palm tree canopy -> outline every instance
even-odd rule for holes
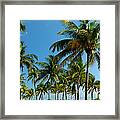
[[[50,46],[50,51],[51,49],[53,53],[56,49],[59,53],[56,56],[60,59],[64,57],[65,59],[61,64],[65,63],[65,61],[69,61],[74,59],[75,58],[79,58],[78,56],[83,53],[83,51],[90,54],[90,61],[88,61],[92,64],[95,59],[98,61],[98,69],[100,66],[100,51],[99,53],[100,47],[100,25],[98,21],[89,21],[91,20],[83,21],[85,20],[81,21],[80,19],[80,25],[76,25],[74,22],[70,21],[63,21],[63,22],[65,26],[65,30],[58,32],[58,34],[63,35],[66,37],[66,36],[69,37],[62,40],[58,41],[54,43]]]
[[[21,32],[25,32],[26,28],[26,27],[22,22],[21,20],[20,22],[20,30]]]
[[[40,67],[39,71],[40,71],[39,77],[36,82],[42,79],[44,81],[49,81],[54,82],[55,79],[58,80],[58,75],[57,74],[60,69],[59,65],[56,63],[58,62],[57,58],[53,57],[55,56],[49,55],[46,59],[47,62],[37,62],[37,63]]]
[[[38,61],[38,57],[36,55],[32,54],[26,54],[26,47],[24,43],[24,42],[21,41],[20,44],[20,67],[23,72],[23,68],[26,66],[29,71],[32,67],[33,67],[35,62],[36,62],[37,59]]]

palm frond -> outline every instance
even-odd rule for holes
[[[57,57],[60,61],[61,59],[62,58],[70,54],[71,52],[69,47],[67,47],[67,48],[58,53],[55,57]]]
[[[64,49],[67,45],[70,40],[71,42],[71,39],[64,39],[59,41],[58,41],[51,45],[49,49],[50,51],[52,48],[52,52],[56,51],[55,50],[59,51]]]
[[[61,21],[67,30],[68,29],[78,29],[78,27],[74,22],[67,20],[61,20]]]
[[[78,29],[74,29],[70,30],[63,30],[57,33],[57,34],[67,36],[65,37],[72,38],[77,38],[78,36]]]
[[[20,22],[20,30],[21,32],[25,32],[26,28],[26,27],[22,22],[21,20]]]
[[[98,69],[100,69],[100,52],[96,52],[95,55],[95,57],[97,61],[98,65]]]
[[[38,56],[34,54],[26,54],[33,59],[38,60]]]
[[[42,68],[46,68],[50,65],[48,63],[44,62],[37,62],[36,64]]]
[[[60,62],[60,66],[62,66],[66,65],[67,61],[69,63],[72,59],[74,57],[74,53],[72,53],[65,58],[65,59]]]

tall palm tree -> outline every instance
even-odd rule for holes
[[[97,92],[97,97],[99,100],[100,88],[100,81],[99,80],[95,80],[95,76],[90,73],[89,74],[89,78],[90,78],[88,82],[88,93],[91,93],[91,99],[92,101],[94,97],[93,96],[94,91]]]
[[[27,89],[25,92],[25,96],[24,94],[23,99],[28,99],[29,100],[33,99],[34,93],[32,88],[29,88],[31,89]]]
[[[94,82],[95,90],[97,92],[97,96],[96,100],[97,100],[101,99],[99,98],[100,92],[100,82],[101,81],[97,80]]]
[[[25,78],[23,73],[22,75],[21,73],[20,78],[20,100],[23,99],[30,99],[28,100],[32,99],[33,95],[34,97],[33,90],[33,89],[28,87],[26,84]]]
[[[26,92],[29,93],[33,91],[34,95],[33,96],[35,95],[35,80],[37,79],[38,75],[38,71],[39,71],[35,64],[38,59],[39,58],[35,55],[33,54],[27,54],[26,51],[26,46],[24,42],[22,41],[20,41],[20,64],[21,74],[22,74],[24,69],[26,69],[28,73],[27,72],[28,76],[28,80],[32,80],[33,86],[33,90],[32,88]],[[21,32],[25,32],[26,30],[26,26],[22,23],[24,22],[20,21],[20,30]]]
[[[26,47],[23,41],[21,41],[20,44],[20,67],[22,72],[24,71],[22,70],[26,67],[27,67],[28,71],[34,67],[35,67],[34,64],[36,61],[37,59],[38,61],[38,57],[36,55],[32,54],[27,54],[26,51]]]
[[[74,22],[70,21],[63,21],[63,22],[65,25],[65,30],[60,31],[58,34],[63,35],[68,38],[63,39],[52,44],[53,45],[49,48],[53,50],[52,51],[53,53],[56,49],[59,53],[55,56],[59,58],[59,59],[64,58],[64,60],[62,60],[61,65],[67,64],[66,63],[66,61],[74,61],[81,56],[82,53],[86,52],[87,57],[86,73],[85,91],[85,100],[87,100],[87,90],[89,71],[88,72],[89,64],[91,64],[95,61],[95,57],[98,62],[98,67],[100,67],[100,52],[99,54],[100,46],[100,25],[98,21],[83,20],[82,22],[80,19],[80,25],[76,25]]]
[[[53,85],[57,82],[55,81],[58,81],[58,74],[60,70],[60,68],[58,64],[56,63],[58,62],[57,58],[53,58],[55,57],[51,55],[49,55],[46,59],[47,62],[37,62],[37,63],[40,67],[39,72],[40,70],[40,73],[38,79],[37,78],[36,82],[43,81],[48,88],[48,92],[50,92],[50,86],[51,88],[50,84]]]
[[[77,100],[81,99],[80,98],[79,96],[81,95],[79,95],[80,93],[79,89],[80,91],[80,86],[82,86],[84,84],[85,80],[85,69],[86,65],[83,64],[82,59],[78,59],[78,61],[70,63],[68,67],[69,67],[69,73],[70,71],[72,76],[72,80],[75,84],[76,83],[77,88],[76,89],[77,94],[76,92],[77,96]]]
[[[47,92],[47,88],[43,82],[41,82],[37,85],[36,90],[36,95],[40,97],[37,99],[42,100],[43,100],[43,94],[44,96]]]
[[[25,77],[24,74],[21,74],[20,77],[20,100],[24,98],[23,97],[25,93],[28,88],[26,85],[25,81]]]
[[[20,30],[21,32],[25,32],[26,28],[26,26],[24,25],[22,21],[20,21]]]
[[[36,89],[36,81],[39,77],[39,73],[40,74],[38,67],[37,69],[37,66],[33,65],[35,66],[29,70],[28,75],[28,81],[30,81],[31,79],[33,86],[34,98],[35,96],[37,100]]]
[[[95,76],[93,76],[93,75],[89,73],[88,88],[88,93],[91,93],[91,100],[93,100],[93,95],[95,88],[94,84],[95,80]]]
[[[58,75],[59,79],[59,86],[58,86],[60,91],[63,93],[62,98],[62,100],[66,99],[67,101],[67,93],[69,93],[70,83],[69,85],[70,78],[69,80],[70,76],[68,76],[68,71],[64,69],[62,69],[59,73]]]
[[[58,99],[56,97],[57,89],[55,85],[51,85],[51,94],[54,94],[54,100]]]

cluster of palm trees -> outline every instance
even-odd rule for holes
[[[100,69],[100,25],[99,21],[93,20],[79,20],[79,25],[75,23],[75,21],[62,20],[61,22],[65,25],[65,29],[57,33],[65,38],[62,40],[57,41],[50,46],[50,50],[54,53],[56,51],[57,55],[50,55],[47,57],[45,62],[39,62],[37,56],[33,54],[30,54],[26,53],[26,46],[23,41],[21,41],[20,46],[20,67],[21,71],[20,80],[20,99],[31,100],[80,100],[81,96],[85,96],[81,98],[87,100],[88,98],[89,93],[91,95],[90,99],[93,100],[97,100],[99,99],[100,91],[100,81],[95,79],[95,75],[89,72],[89,67],[97,61],[98,65],[98,69]],[[26,30],[25,26],[21,21],[20,23],[20,31],[23,32]],[[28,86],[26,82],[31,81],[32,85],[32,87]],[[83,55],[86,56],[86,62],[84,58],[83,60]]]

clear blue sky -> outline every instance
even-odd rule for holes
[[[64,27],[59,20],[24,20],[23,23],[25,24],[26,28],[26,32],[21,34],[20,35],[20,39],[25,42],[25,43],[27,46],[26,52],[28,53],[32,53],[38,56],[39,57],[39,61],[44,61],[47,56],[54,53],[50,52],[52,51],[49,51],[49,47],[56,41],[61,39],[65,37],[58,35],[57,36],[57,32],[58,32],[63,29],[64,29]],[[91,72],[95,75],[96,80],[100,80],[100,72],[97,68],[97,64],[96,63],[91,66],[90,71]],[[85,59],[85,58],[86,57],[82,58]]]

